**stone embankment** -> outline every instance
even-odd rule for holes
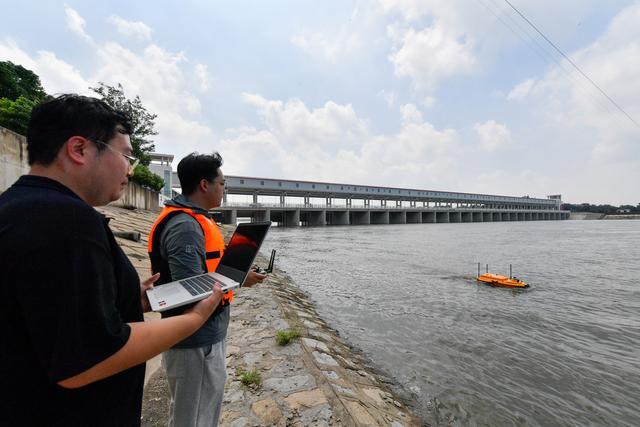
[[[352,350],[319,316],[304,294],[283,271],[276,270],[265,283],[249,289],[241,289],[234,300],[227,344],[228,381],[226,385],[221,425],[237,427],[246,426],[419,426],[423,423],[410,412],[403,401],[391,391],[387,384],[368,367],[364,358]],[[146,236],[156,214],[142,211],[129,211],[108,206],[100,211],[113,218],[110,224],[114,231],[139,231],[143,238],[138,242],[118,239],[143,278],[149,277],[149,265],[146,253]],[[142,422],[143,426],[164,426],[167,422],[168,395],[165,375],[157,359],[148,363]],[[295,330],[300,336],[287,345],[281,346],[276,343],[277,332]],[[265,259],[260,259],[259,264],[266,264]]]
[[[638,220],[640,219],[640,215],[638,214],[618,214],[614,215],[607,215],[602,219],[609,220],[626,220],[633,219]]]
[[[572,220],[599,220],[604,218],[605,214],[601,213],[579,212],[571,212],[570,215],[569,219]]]
[[[602,213],[580,212],[571,212],[569,219],[572,220],[619,220],[640,219],[640,214],[621,214],[609,215]]]

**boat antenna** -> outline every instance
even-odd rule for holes
[[[488,273],[488,264],[486,264],[486,273]]]
[[[480,275],[480,262],[478,262],[478,278]]]
[[[509,277],[511,280],[512,276],[512,264],[510,264],[510,275]]]

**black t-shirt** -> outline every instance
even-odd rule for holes
[[[0,385],[0,425],[73,426],[122,426],[139,425],[145,364],[139,365],[105,379],[77,389],[65,389],[56,384],[86,370],[117,352],[128,340],[131,328],[125,323],[143,320],[140,299],[139,279],[135,270],[115,240],[105,217],[83,201],[68,188],[55,181],[43,177],[23,176],[9,189],[0,195]]]

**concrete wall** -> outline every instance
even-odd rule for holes
[[[8,188],[22,175],[28,173],[29,169],[28,162],[26,138],[0,126],[0,193],[4,191]],[[123,195],[120,199],[111,203],[111,205],[133,207],[141,209],[156,211],[159,210],[159,202],[158,193],[150,189],[144,188],[137,184],[130,182]]]
[[[606,216],[605,215],[604,213],[599,213],[579,212],[571,212],[569,218],[571,220],[597,220],[602,219]]]
[[[122,197],[116,201],[110,203],[110,205],[141,209],[152,211],[160,211],[159,200],[159,193],[150,189],[143,187],[138,184],[133,182],[129,182]]]
[[[20,176],[27,173],[29,169],[27,158],[26,138],[0,126],[0,194],[11,186]]]

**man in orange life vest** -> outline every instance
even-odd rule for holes
[[[154,273],[161,273],[157,285],[215,270],[224,251],[224,240],[217,226],[208,213],[210,209],[220,206],[224,192],[225,180],[221,170],[222,158],[217,152],[210,155],[192,153],[179,162],[177,170],[183,194],[165,203],[165,207],[153,226],[149,238],[149,252]],[[222,303],[209,319],[198,331],[163,354],[163,365],[166,371],[171,395],[169,426],[216,426],[220,415],[226,378],[225,343],[233,292],[224,295]],[[251,271],[242,286],[249,287],[264,280],[266,276]],[[172,316],[181,312],[180,308],[168,311],[165,316]]]

